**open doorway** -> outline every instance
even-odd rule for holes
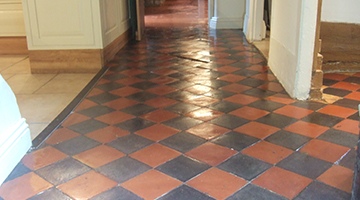
[[[175,28],[190,27],[188,28],[197,27],[207,27],[208,19],[208,0],[166,0],[160,6],[150,5],[145,7],[145,26],[155,28]]]
[[[272,0],[264,0],[263,13],[263,20],[261,36],[262,40],[258,41],[254,41],[253,43],[256,47],[268,61],[269,57],[270,40],[271,24],[271,14],[272,8],[271,10]]]

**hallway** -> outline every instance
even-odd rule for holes
[[[335,200],[350,199],[350,195],[358,134],[358,119],[357,106],[360,102],[360,73],[348,75],[332,74],[325,75],[326,93],[337,97],[332,104],[312,101],[298,101],[290,98],[266,65],[266,62],[257,49],[246,41],[241,30],[208,30],[205,19],[192,8],[187,14],[204,19],[196,24],[186,25],[187,17],[180,23],[175,23],[170,27],[147,27],[144,41],[128,43],[108,65],[108,71],[61,125],[39,148],[27,154],[0,188],[0,200],[43,199],[122,199],[127,200],[150,199],[172,200],[209,199],[251,199],[284,200],[288,199],[303,200],[307,199]],[[175,3],[196,6],[198,1],[167,0],[165,4],[170,7]]]

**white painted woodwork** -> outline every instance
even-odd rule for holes
[[[244,17],[245,11],[246,1],[244,0],[215,0],[209,2],[214,5],[209,6],[210,11],[209,12],[212,16],[209,23],[210,28],[215,29],[239,29],[243,28]]]
[[[0,92],[1,96],[0,101],[0,150],[0,186],[26,153],[31,146],[31,139],[30,132],[28,126],[25,121],[21,116],[14,93],[12,91],[1,75],[0,76]]]
[[[129,8],[128,1],[129,0],[101,0],[100,3],[102,27],[103,46],[105,47],[126,31],[130,28]]]

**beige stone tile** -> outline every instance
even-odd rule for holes
[[[20,73],[24,74],[25,73],[29,74],[30,72],[30,66],[29,59],[27,58],[1,71],[2,74],[12,74],[16,73],[16,74]]]
[[[16,74],[7,80],[7,82],[10,86],[15,94],[32,94],[56,76],[56,74]]]
[[[37,136],[47,127],[49,123],[30,123],[28,124],[29,126],[31,136],[31,140],[35,139],[36,137]]]
[[[270,42],[269,38],[265,38],[266,39],[261,41],[257,41],[253,42],[253,43],[259,50],[268,61],[269,56],[269,52]]]
[[[0,58],[0,72],[5,69],[23,60],[29,56],[26,55],[1,55]]]
[[[49,123],[74,99],[77,94],[75,93],[73,94],[22,94],[16,95],[21,114],[27,121],[29,123]]]
[[[34,93],[39,94],[50,94],[77,93],[77,94],[88,84],[95,74],[85,74],[81,75],[73,74],[60,74],[46,84],[37,91]]]
[[[97,74],[93,73],[79,73],[75,74],[59,74],[53,79],[56,80],[75,80],[80,79],[89,80],[89,81]]]
[[[3,80],[7,80],[16,74],[1,74],[1,76],[5,79]]]

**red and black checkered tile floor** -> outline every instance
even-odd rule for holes
[[[264,59],[254,47],[246,42],[240,30],[223,30],[209,33],[205,28],[186,29],[148,29],[145,41],[126,45],[108,65],[109,69],[73,112],[40,148],[26,155],[0,188],[0,199],[112,199],[162,199],[222,199],[313,200],[350,199],[355,155],[355,148],[358,136],[358,121],[357,106],[360,101],[360,74],[349,75],[325,74],[325,93],[342,97],[332,104],[310,101],[297,101],[290,98],[268,68]]]

